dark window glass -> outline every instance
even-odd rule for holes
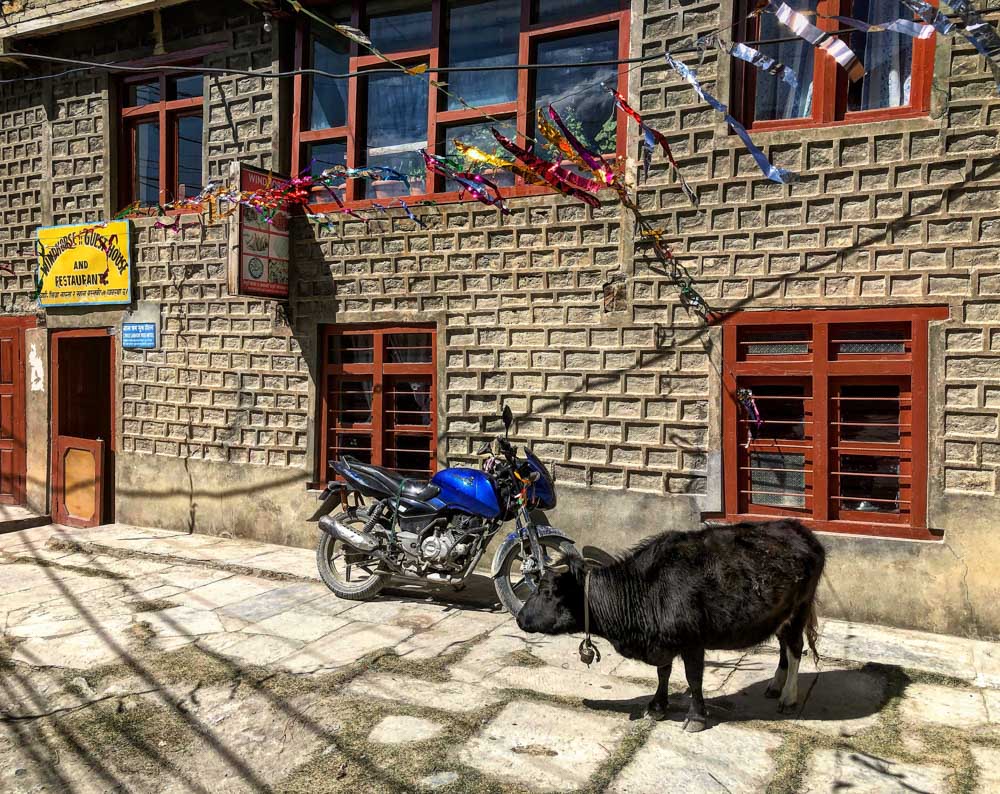
[[[427,333],[413,333],[411,334],[388,334],[386,338],[385,359],[386,363],[430,363],[432,359],[431,334]]]
[[[204,79],[202,75],[198,74],[191,74],[170,78],[168,82],[170,99],[184,99],[198,97],[202,97],[204,92]]]
[[[500,123],[486,122],[488,123],[460,125],[449,127],[446,131],[446,153],[453,156],[458,154],[454,141],[458,140],[466,144],[475,146],[485,152],[511,161],[509,153],[500,146],[489,130],[494,126],[503,134],[512,139],[515,134],[514,122]],[[466,170],[481,174],[499,187],[514,185],[514,173],[509,170],[493,168],[470,160],[463,160],[459,157],[462,167]],[[447,180],[445,190],[450,191],[458,191],[461,186],[451,180]]]
[[[388,423],[392,426],[429,426],[431,422],[431,377],[409,376],[405,378],[393,379],[387,383],[388,408],[390,415]]]
[[[333,344],[330,351],[330,363],[342,364],[373,363],[373,336],[369,334],[351,334],[333,337]]]
[[[452,67],[469,66],[495,66],[515,64],[517,60],[520,18],[520,4],[511,0],[454,0],[449,5],[449,44],[448,65]],[[492,72],[455,72],[448,75],[450,92],[463,98],[472,105],[487,105],[516,101],[518,72],[511,70]],[[448,97],[448,109],[459,109],[464,106],[453,96]]]
[[[754,431],[755,438],[765,439],[782,439],[793,440],[805,438],[806,433],[805,416],[805,389],[804,385],[786,384],[753,385],[752,392],[763,422],[759,430]],[[746,419],[745,413],[741,411],[741,419]]]
[[[128,88],[129,106],[142,106],[161,101],[161,97],[159,79],[148,83],[136,84],[131,84]]]
[[[750,491],[750,500],[751,504],[798,508],[805,507],[805,456],[776,453],[764,453],[752,452],[750,456]]]
[[[537,23],[554,23],[617,11],[620,7],[620,0],[535,0],[532,4],[532,20]]]
[[[331,450],[330,461],[332,463],[347,455],[366,463],[371,463],[372,454],[371,449],[371,438],[369,434],[353,433],[336,433],[334,445]]]
[[[432,15],[430,2],[412,2],[412,0],[382,0],[378,2],[365,4],[369,19],[369,37],[375,47],[384,52],[395,52],[426,48],[431,44]]]
[[[133,189],[133,194],[143,205],[150,205],[159,203],[160,128],[157,122],[137,124],[135,130],[135,173]]]
[[[537,70],[536,75],[536,107],[546,109],[551,102],[571,132],[591,150],[606,153],[615,152],[617,126],[613,98],[599,83],[604,82],[615,83],[617,78],[617,66],[575,66],[582,62],[616,60],[618,56],[618,30],[608,30],[588,34],[538,43],[536,61],[540,64],[570,64],[565,67]],[[548,151],[551,158],[555,153]]]
[[[180,117],[177,122],[178,131],[177,170],[178,191],[179,197],[193,196],[198,194],[202,189],[202,153],[203,119],[201,115]]]
[[[769,44],[753,44],[759,51],[783,64],[798,76],[798,86],[794,89],[782,80],[760,72],[756,72],[755,119],[760,121],[808,117],[812,114],[814,45],[790,36],[788,29],[783,26],[773,14],[765,13],[760,15],[760,31],[759,40],[784,39],[791,38],[795,40]],[[799,11],[816,11],[818,0],[801,0],[792,6]]]
[[[899,462],[898,458],[855,455],[840,455],[839,460],[840,472],[839,476],[841,500],[840,505],[842,509],[869,512],[899,512]]]
[[[899,423],[900,419],[899,387],[892,385],[842,385],[839,391],[839,434],[842,441],[878,443],[899,443],[900,437]]]
[[[431,441],[430,434],[413,434],[389,433],[386,440],[386,465],[405,474],[428,474],[431,470],[430,445]]]
[[[358,424],[370,424],[372,420],[372,378],[353,380],[341,380],[339,384],[340,388],[336,408],[338,412],[338,424],[343,426]]]
[[[865,67],[865,76],[860,80],[848,85],[848,110],[855,111],[909,106],[914,38],[900,33],[884,32],[873,34],[870,43],[868,34],[855,31],[850,34],[848,43]],[[913,12],[898,0],[853,0],[850,16],[872,24],[887,23],[899,18],[913,19]]]
[[[397,195],[425,193],[425,165],[419,150],[427,146],[428,85],[426,80],[404,74],[376,74],[367,78],[367,165],[391,167],[409,178],[410,190],[400,181],[365,180],[369,198],[387,198]]]
[[[310,107],[310,129],[315,130],[344,126],[347,122],[347,102],[348,80],[314,76],[312,80],[312,89]],[[313,68],[337,74],[349,73],[349,43],[347,39],[338,36],[330,39],[314,38],[313,43]]]

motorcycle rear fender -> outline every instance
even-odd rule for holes
[[[326,488],[319,497],[322,503],[312,516],[307,520],[310,522],[317,522],[320,518],[333,512],[336,508],[345,506],[347,496],[351,493],[356,491],[343,482],[335,481],[328,484]]]
[[[495,577],[501,573],[500,568],[503,559],[511,548],[521,542],[519,532],[515,530],[508,534],[498,548],[494,556],[491,568],[491,577]],[[572,539],[556,528],[546,525],[536,525],[535,529],[539,538],[546,537],[551,537],[566,541],[570,543],[575,543]]]

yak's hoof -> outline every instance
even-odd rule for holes
[[[780,697],[781,692],[781,688],[773,688],[769,685],[764,694],[766,698],[772,699],[776,699]]]
[[[778,712],[783,714],[786,713],[792,713],[796,710],[798,705],[797,702],[788,702],[779,700],[778,707]]]
[[[683,724],[683,731],[693,733],[703,731],[706,726],[706,721],[704,717],[688,717]]]
[[[662,703],[655,701],[651,701],[646,708],[645,714],[652,719],[658,721],[664,720],[667,716],[668,707],[666,703]]]

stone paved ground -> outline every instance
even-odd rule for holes
[[[993,792],[1000,787],[1000,675],[1000,647],[991,643],[833,621],[822,624],[821,669],[804,662],[800,712],[781,716],[762,693],[777,661],[773,647],[713,655],[705,676],[711,729],[696,735],[680,731],[685,699],[681,677],[676,675],[676,711],[660,724],[641,717],[656,671],[617,656],[602,642],[603,662],[588,670],[576,658],[577,637],[541,638],[522,634],[488,597],[488,581],[470,594],[390,594],[366,605],[340,601],[317,582],[310,551],[118,526],[82,531],[48,526],[0,536],[0,792],[440,791],[444,792],[607,791],[634,794],[649,792]]]

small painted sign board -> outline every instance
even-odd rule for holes
[[[230,227],[229,294],[284,299],[289,295],[289,219],[287,212],[278,212],[271,216],[265,216],[241,204]],[[288,183],[288,178],[240,163],[234,165],[234,177],[238,179],[241,191],[249,192],[269,188],[279,188]]]
[[[157,345],[156,335],[156,325],[152,323],[130,323],[126,322],[122,324],[121,337],[122,347],[130,349],[155,349]]]
[[[40,227],[37,232],[39,304],[44,307],[51,307],[131,303],[131,270],[130,221],[121,220],[103,223]]]
[[[122,349],[155,349],[159,348],[160,314],[160,307],[158,303],[145,301],[139,301],[134,311],[126,312],[122,321],[120,334]]]

